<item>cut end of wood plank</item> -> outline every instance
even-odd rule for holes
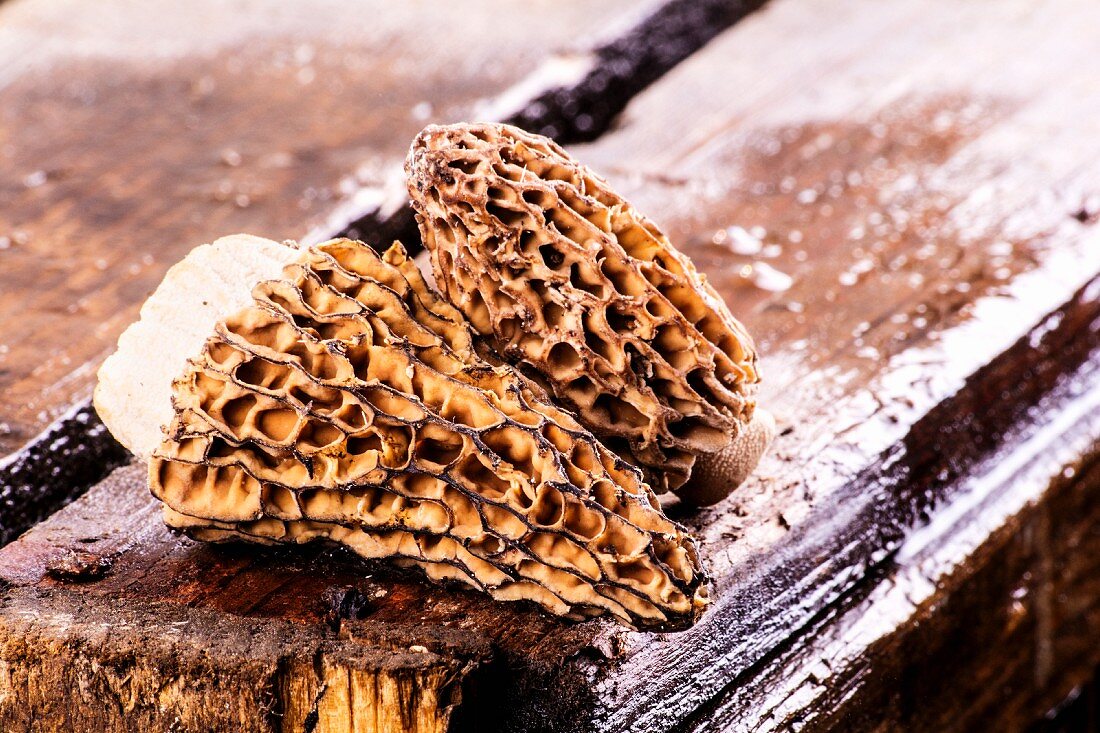
[[[0,658],[5,670],[0,697],[0,731],[22,730],[341,731],[363,730],[362,721],[371,721],[370,730],[444,733],[455,708],[461,701],[464,679],[488,659],[491,651],[473,641],[443,642],[417,635],[425,643],[411,648],[363,633],[362,622],[347,622],[337,636],[324,626],[236,616],[164,601],[159,602],[83,594],[75,587],[44,589],[20,587],[7,592],[0,618]],[[125,682],[119,685],[103,680],[102,670],[108,668]],[[410,633],[396,627],[388,630],[395,641]],[[273,711],[278,711],[279,728],[271,728]]]
[[[278,277],[284,267],[302,255],[294,243],[283,243],[239,233],[196,248],[169,270],[161,284],[141,308],[141,318],[119,337],[118,350],[101,365],[94,394],[94,407],[113,436],[134,454],[147,461],[163,438],[163,428],[172,420],[172,381],[183,373],[188,359],[196,356],[220,319],[252,302],[251,289],[260,281]]]

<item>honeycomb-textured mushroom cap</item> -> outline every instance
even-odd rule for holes
[[[429,126],[415,140],[406,163],[408,187],[439,287],[506,359],[524,367],[610,447],[644,468],[657,491],[679,488],[687,480],[697,455],[720,453],[752,418],[758,379],[755,350],[748,334],[689,260],[673,247],[666,236],[600,179],[548,139],[500,123]]]
[[[399,244],[382,256],[358,242],[335,240],[298,252],[281,274],[254,284],[251,303],[222,317],[171,384],[171,419],[149,461],[150,490],[166,504],[165,521],[199,539],[297,543],[324,540],[342,543],[364,557],[420,568],[430,580],[464,583],[502,600],[530,600],[559,615],[577,619],[607,613],[632,626],[657,630],[682,628],[692,623],[706,604],[706,580],[692,539],[664,514],[639,472],[606,449],[568,413],[552,405],[541,389],[510,366],[492,365],[477,355],[472,333],[460,313],[428,287]]]

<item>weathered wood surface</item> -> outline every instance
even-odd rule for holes
[[[254,620],[172,604],[134,604],[131,597],[90,599],[40,588],[28,595],[12,592],[6,602],[10,623],[3,644],[4,667],[0,676],[0,690],[5,698],[0,724],[5,731],[137,731],[160,730],[213,731],[287,730],[350,731],[398,730],[446,732],[451,708],[461,700],[461,681],[469,669],[488,656],[486,650],[450,643],[445,637],[432,640],[416,629],[387,628],[383,639],[365,622],[347,623],[337,634],[324,625],[309,626],[282,620]],[[65,628],[75,629],[73,634],[58,633]]]
[[[1100,9],[1088,4],[997,4],[849,3],[841,10],[822,2],[771,3],[679,67],[627,109],[621,131],[579,152],[630,190],[639,205],[669,229],[761,339],[766,383],[761,397],[787,429],[757,482],[731,503],[686,519],[701,533],[719,584],[719,600],[705,624],[676,644],[628,643],[613,684],[599,689],[595,717],[601,729],[666,729],[747,673],[775,647],[854,587],[856,581],[896,549],[913,524],[951,501],[956,482],[982,452],[995,450],[1012,419],[1030,420],[1028,389],[1043,387],[1039,375],[1071,371],[1098,342],[1096,289],[1081,291],[1100,274],[1100,238],[1094,226],[1100,180],[1088,162],[1096,157],[1098,96],[1088,61],[1100,48],[1084,26]],[[763,227],[764,245],[777,244],[772,257],[733,257],[729,241],[713,243],[716,230],[732,224]],[[754,259],[793,277],[793,286],[780,294],[754,288]],[[1079,320],[1058,315],[1064,303],[1080,290],[1087,305]],[[1047,357],[1028,347],[1045,330],[1063,340]],[[690,129],[675,126],[683,109],[693,110]],[[1035,327],[1022,349],[1008,348]],[[767,53],[782,39],[786,54]],[[715,91],[719,74],[727,93]]]
[[[510,114],[543,88],[584,73],[590,48],[627,29],[655,4],[560,2],[523,5],[487,0],[453,3],[328,2],[321,5],[201,2],[98,5],[26,1],[4,4],[0,20],[0,139],[3,143],[0,226],[3,286],[0,290],[0,393],[4,393],[0,456],[14,451],[89,392],[95,368],[168,267],[194,246],[228,232],[247,231],[274,238],[299,238],[330,221],[354,192],[360,209],[402,187],[394,178],[413,135],[429,120],[453,120],[481,114]]]
[[[739,728],[758,730],[1022,730],[1092,677],[1097,663],[1096,639],[1100,613],[1097,565],[1100,549],[1100,358],[1096,359],[1034,404],[1039,419],[1010,428],[1003,444],[956,481],[949,505],[931,515],[930,522],[905,538],[890,561],[741,678],[679,725],[678,730],[723,731],[735,720]]]
[[[1100,236],[1096,232],[1100,103],[1090,66],[1100,47],[1093,33],[1100,9],[1086,2],[936,4],[778,0],[690,58],[630,105],[618,129],[577,150],[672,232],[759,337],[767,382],[762,400],[776,411],[784,431],[756,479],[718,508],[680,518],[697,528],[717,580],[715,606],[697,629],[670,637],[630,633],[603,623],[566,626],[524,607],[489,603],[472,593],[439,591],[321,550],[287,554],[203,547],[167,535],[130,468],[0,553],[0,576],[8,585],[0,615],[0,720],[15,726],[33,710],[47,730],[80,715],[115,715],[86,688],[105,684],[93,661],[117,659],[118,676],[209,690],[202,716],[179,725],[198,731],[234,715],[235,690],[247,688],[273,704],[250,708],[248,727],[280,730],[279,706],[300,711],[303,728],[314,709],[285,695],[288,662],[328,644],[354,644],[324,657],[335,670],[369,663],[371,685],[403,674],[402,660],[386,667],[372,650],[353,663],[358,648],[424,646],[449,683],[413,671],[413,688],[449,701],[463,687],[454,729],[572,730],[810,729],[984,729],[991,718],[1013,728],[1058,700],[1097,663],[1100,591],[1092,580],[1096,541],[1100,303]],[[178,623],[182,664],[147,678],[164,649],[124,626],[104,633],[104,619]],[[294,631],[261,662],[202,639],[217,624],[241,626],[266,641]],[[166,685],[162,695],[135,695],[137,719],[163,722],[194,707]],[[47,566],[73,563],[76,549],[111,559],[104,577],[79,583],[48,576]],[[66,660],[65,674],[30,678],[41,647]],[[34,625],[38,646],[18,646],[35,616],[74,610],[73,623]],[[319,709],[349,711],[334,683],[315,698]],[[717,234],[736,223],[764,241],[756,256],[741,232]],[[213,685],[205,674],[203,649],[226,671]],[[337,622],[329,611],[335,606],[366,620]],[[295,679],[321,691],[323,671]]]
[[[371,241],[389,234],[371,223],[404,198],[399,169],[411,138],[425,122],[538,112],[531,122],[565,128],[593,83],[606,86],[600,120],[625,103],[641,84],[751,8],[754,3],[684,2],[537,3],[527,6],[482,0],[454,4],[358,2],[303,6],[293,3],[143,3],[139,7],[25,0],[0,8],[0,324],[0,542],[6,541],[74,493],[69,484],[88,486],[126,458],[117,445],[99,435],[93,413],[83,409],[98,364],[166,269],[194,245],[242,229],[275,238],[328,237],[351,218]],[[634,51],[631,38],[648,43]]]

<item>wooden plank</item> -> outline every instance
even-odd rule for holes
[[[225,233],[214,220],[227,208],[259,206],[250,217],[226,219],[234,226],[279,223],[277,230],[316,241],[340,234],[384,244],[401,237],[415,244],[417,229],[404,199],[401,172],[405,135],[422,123],[466,116],[507,117],[546,133],[589,139],[603,132],[631,97],[708,40],[758,7],[764,0],[652,0],[587,9],[568,3],[497,15],[491,2],[464,3],[466,25],[490,15],[514,29],[557,21],[517,53],[515,33],[499,43],[483,29],[452,22],[458,7],[420,23],[422,2],[389,9],[367,34],[358,30],[357,17],[378,15],[379,3],[329,4],[308,12],[294,5],[228,10],[218,5],[185,11],[145,4],[106,29],[82,5],[25,2],[7,10],[0,35],[14,62],[0,76],[0,89],[11,83],[9,117],[18,131],[38,130],[39,105],[24,105],[18,84],[49,90],[69,84],[46,104],[55,128],[69,109],[87,125],[60,147],[59,155],[79,154],[77,168],[37,169],[10,179],[17,194],[71,178],[53,203],[82,212],[105,206],[96,164],[124,173],[186,158],[186,165],[172,165],[162,177],[180,188],[172,200],[187,199],[188,222],[172,218],[169,235],[208,237]],[[0,412],[0,545],[123,464],[127,455],[106,435],[83,395],[103,352],[82,363],[63,347],[58,368],[48,372],[30,355],[49,338],[44,336],[26,347],[23,362],[5,367],[12,344],[0,343],[0,380],[13,380],[32,392],[27,403]],[[76,222],[82,242],[122,256],[106,276],[136,288],[114,294],[86,282],[82,298],[120,314],[116,322],[100,323],[92,341],[108,343],[135,304],[175,255],[195,243],[150,244],[148,234],[126,230],[149,224],[137,214],[157,203],[124,203],[126,212]],[[26,272],[12,271],[13,304],[56,283],[89,263],[58,264],[37,252],[24,261]],[[103,145],[101,132],[131,114],[161,130],[188,121],[171,139],[137,147],[129,140]],[[63,315],[44,314],[63,331],[89,325],[85,309],[69,302]],[[54,68],[111,65],[110,71],[76,83]],[[449,40],[426,55],[414,39],[446,31]],[[20,227],[0,242],[2,250],[29,243],[29,230]],[[279,95],[265,93],[264,84],[282,82],[309,88]],[[166,245],[171,251],[141,276],[142,266]],[[110,222],[118,229],[107,239],[95,227]],[[246,95],[226,88],[242,81],[253,91]],[[241,156],[242,140],[263,154]],[[62,416],[25,443],[26,438],[60,412]],[[320,108],[297,103],[322,96]],[[318,170],[324,178],[338,183],[316,187]],[[264,188],[263,200],[243,188]],[[342,96],[346,86],[356,93],[350,103]],[[15,209],[16,225],[30,213]],[[483,72],[471,67],[480,59],[489,67]],[[44,305],[32,298],[31,316]],[[206,145],[229,144],[214,152]],[[96,266],[113,267],[105,257]]]
[[[72,594],[39,590],[6,594],[10,623],[2,644],[6,663],[0,675],[0,690],[6,699],[2,721],[5,730],[175,730],[216,731],[373,730],[446,731],[451,707],[461,699],[460,681],[484,650],[456,648],[444,640],[428,649],[424,635],[416,634],[417,644],[402,646],[397,628],[381,641],[361,622],[346,624],[339,636],[322,634],[322,629],[278,620],[248,619],[171,604],[140,605],[103,599],[93,604]],[[56,684],[64,684],[71,695],[57,696]],[[91,704],[72,705],[74,695]],[[132,643],[139,638],[141,652],[136,654]],[[73,628],[71,636],[58,630]]]
[[[456,633],[463,649],[490,649],[492,659],[465,676],[464,700],[452,722],[460,729],[669,730],[678,726],[736,724],[775,690],[801,692],[796,675],[769,683],[764,673],[795,646],[817,660],[804,638],[836,639],[891,572],[903,573],[921,523],[975,506],[1002,508],[947,568],[920,568],[977,603],[1032,567],[1025,546],[1005,541],[1014,526],[1038,527],[1070,494],[1045,480],[1067,463],[1081,465],[1083,497],[1092,497],[1093,425],[1079,414],[1083,399],[1094,399],[1100,257],[1091,199],[1100,185],[1087,165],[1100,141],[1087,61],[1099,50],[1089,30],[1100,10],[1083,2],[1042,5],[855,2],[841,7],[812,0],[780,0],[695,55],[628,107],[620,130],[578,151],[670,230],[757,334],[765,355],[765,403],[776,410],[785,430],[757,479],[714,510],[679,517],[697,529],[717,579],[715,606],[697,629],[673,636],[635,634],[601,623],[566,626],[530,610],[424,586],[326,554],[274,554],[201,547],[167,536],[145,505],[126,503],[141,490],[133,473],[120,473],[51,521],[0,551],[1,575],[9,585],[0,614],[0,639],[18,634],[26,603],[84,602],[94,614],[158,604],[246,619],[292,620],[324,635],[323,598],[352,586],[370,600],[367,619],[382,639],[415,622],[409,641]],[[1078,592],[1070,606],[1044,590],[1024,615],[1042,631],[1041,640],[1077,624],[1076,639],[1095,632],[1092,585],[1061,581]],[[81,584],[49,578],[45,569],[87,544],[114,562],[105,577]],[[838,669],[836,683],[869,678],[898,660],[856,640],[841,648],[872,667]],[[736,254],[717,232],[733,224],[764,227],[765,250],[754,257]],[[95,628],[74,624],[51,637],[77,661]],[[907,630],[936,604],[933,598],[886,629],[882,638],[906,648]],[[1011,455],[1037,459],[1036,476],[1027,480],[1027,462],[997,482],[985,476]],[[892,702],[881,689],[854,685],[866,716]],[[783,292],[761,289],[760,262],[794,278]],[[56,711],[94,706],[55,680]],[[1091,503],[1066,518],[1067,537],[1083,531],[1091,515]],[[1039,542],[1031,547],[1051,559],[1068,552],[1061,543]],[[1004,575],[982,582],[990,558],[1007,562]],[[1057,391],[1076,374],[1081,394]],[[966,614],[934,617],[944,630]],[[135,661],[156,656],[131,642]],[[1011,509],[1011,501],[1037,507],[1037,515]],[[820,703],[820,721],[843,708]],[[0,719],[18,712],[0,701]],[[794,720],[798,696],[786,700]]]
[[[1092,6],[890,3],[853,3],[841,9],[814,2],[774,3],[707,47],[627,108],[621,131],[577,152],[605,171],[671,232],[761,338],[766,382],[761,400],[775,410],[785,431],[758,482],[728,504],[685,519],[701,533],[718,580],[720,600],[704,624],[674,644],[628,643],[613,685],[602,687],[594,716],[598,729],[667,729],[759,662],[897,548],[913,523],[950,500],[959,471],[967,471],[975,452],[995,449],[1004,428],[1036,398],[1018,390],[1037,386],[1036,369],[1057,372],[1076,368],[1071,346],[1087,351],[1097,345],[1095,299],[1072,327],[1059,309],[1100,271],[1100,247],[1092,216],[1100,181],[1085,163],[1095,155],[1097,96],[1081,92],[1093,84],[1087,61],[1099,49],[1080,21],[1098,11]],[[736,256],[717,233],[732,224],[763,227],[764,256]],[[1037,324],[1038,332],[1068,328],[1044,367],[1037,350],[1008,348]],[[745,267],[762,262],[793,278],[791,288],[776,294],[753,284],[770,285]],[[676,124],[683,109],[693,110],[691,127]]]
[[[445,730],[450,711],[445,706],[461,699],[463,678],[490,655],[515,655],[553,670],[592,644],[591,627],[566,625],[517,604],[496,604],[472,592],[427,590],[421,583],[380,567],[366,570],[358,560],[337,550],[276,551],[208,546],[171,535],[161,522],[159,505],[147,492],[143,468],[126,467],[0,552],[0,582],[5,586],[0,634],[0,729],[22,730],[32,718],[42,730],[67,730],[72,720],[87,722],[90,729],[145,730],[179,718],[186,730],[309,730],[302,722],[313,711],[329,710],[328,730],[355,729],[353,718],[392,715],[410,708],[424,717],[414,730]],[[302,708],[301,684],[315,690],[297,721],[280,724],[270,711]],[[495,700],[494,679],[483,676],[480,689],[467,688],[466,698]],[[373,689],[398,686],[403,690],[400,700],[371,697]],[[150,696],[147,689],[174,680],[170,694]],[[105,659],[115,660],[108,680],[93,668]],[[129,677],[140,692],[111,685]],[[329,677],[343,679],[338,688],[324,692]],[[151,642],[170,631],[168,646]],[[301,669],[296,660],[324,658]],[[103,690],[103,695],[84,695],[89,685]],[[166,659],[178,660],[167,669],[156,667]],[[354,677],[357,669],[371,672],[364,678]],[[129,695],[130,708],[115,701]],[[96,569],[81,578],[79,567]],[[403,723],[378,730],[403,730]]]
[[[409,142],[423,124],[487,113],[509,113],[548,86],[569,82],[591,68],[590,50],[636,23],[656,2],[544,2],[521,6],[497,0],[471,0],[462,4],[334,2],[308,7],[293,3],[143,3],[139,7],[37,2],[6,3],[0,13],[0,137],[5,175],[0,183],[0,254],[3,264],[0,292],[0,391],[6,396],[0,418],[0,456],[12,453],[90,392],[94,370],[166,269],[192,247],[228,232],[248,231],[274,238],[302,237],[315,227],[333,227],[402,186],[397,175]]]

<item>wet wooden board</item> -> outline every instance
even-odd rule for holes
[[[204,2],[97,5],[27,1],[0,8],[0,229],[0,385],[0,458],[18,449],[90,391],[95,370],[167,268],[193,247],[229,232],[246,231],[277,239],[319,235],[404,189],[396,175],[412,137],[426,122],[511,114],[545,87],[570,83],[592,66],[591,49],[631,28],[657,2],[542,2],[525,5],[489,0],[448,3],[327,2],[320,5]]]
[[[632,633],[602,622],[567,626],[523,606],[490,603],[473,593],[435,590],[321,549],[294,553],[204,547],[171,536],[160,526],[135,469],[126,469],[0,553],[0,576],[7,584],[0,616],[0,721],[14,726],[31,714],[61,730],[75,715],[124,725],[181,719],[185,728],[301,729],[394,710],[379,689],[405,684],[404,725],[425,707],[422,729],[439,728],[461,689],[453,729],[594,730],[784,729],[805,722],[814,730],[983,728],[992,719],[1014,728],[1058,700],[1095,665],[1100,590],[1091,580],[1097,498],[1100,239],[1095,227],[1100,182],[1094,170],[1100,101],[1090,90],[1098,9],[1088,4],[976,3],[834,3],[780,0],[707,46],[631,104],[617,130],[577,150],[670,231],[758,336],[767,381],[761,400],[776,412],[784,432],[756,478],[732,499],[705,513],[674,513],[698,531],[716,578],[715,607],[694,631],[665,636]],[[47,568],[79,567],[109,561],[104,577],[78,582],[49,576]],[[231,643],[210,643],[208,629],[260,639],[253,657]],[[148,641],[166,635],[179,662],[158,668],[166,647]],[[44,649],[62,662],[39,674]],[[202,707],[186,691],[203,690]]]
[[[1096,664],[1096,633],[1100,618],[1100,593],[1096,564],[1100,554],[1100,386],[1095,360],[1089,372],[1040,403],[1046,418],[1041,425],[1030,424],[964,480],[951,506],[933,515],[930,523],[904,540],[891,561],[873,578],[809,623],[801,633],[695,713],[679,728],[701,732],[729,730],[729,721],[756,730],[1025,730],[1093,677]],[[1091,730],[1073,726],[1051,730]]]
[[[930,11],[924,3],[849,4],[841,13],[814,2],[772,4],[683,64],[627,109],[620,131],[581,151],[668,229],[760,338],[766,383],[761,396],[786,431],[757,483],[728,505],[685,519],[698,528],[719,579],[719,602],[704,626],[675,645],[640,642],[624,654],[614,688],[602,689],[597,721],[603,729],[665,729],[688,717],[714,695],[732,695],[766,656],[857,586],[855,581],[890,557],[915,523],[950,503],[958,482],[983,452],[996,450],[1007,424],[1029,419],[1038,374],[1071,372],[1098,344],[1096,325],[1100,238],[1094,225],[1100,182],[1087,162],[1095,156],[1098,106],[1087,61],[1099,48],[1079,23],[1094,7],[972,4]],[[728,226],[761,227],[762,256],[740,256]],[[1086,305],[1078,320],[1061,314],[1077,293]],[[1046,332],[1058,344],[1044,362],[1038,348]],[[682,109],[692,109],[692,128],[676,127]],[[792,277],[791,287],[778,293],[764,288],[786,283],[775,271]],[[789,54],[767,54],[780,37]],[[1056,631],[1043,627],[1040,645]]]
[[[0,386],[11,399],[0,405],[0,544],[4,544],[127,461],[127,454],[104,431],[86,399],[96,367],[142,299],[172,261],[199,242],[239,229],[317,240],[343,233],[381,244],[416,233],[410,216],[392,216],[404,197],[400,167],[409,137],[424,123],[472,116],[519,119],[538,129],[588,139],[601,133],[632,96],[709,39],[759,6],[764,0],[650,0],[588,8],[575,3],[545,3],[522,9],[476,0],[437,13],[421,2],[394,8],[376,2],[330,3],[308,9],[291,4],[204,4],[170,8],[156,3],[101,13],[78,3],[26,2],[5,6],[0,25],[0,131],[7,170],[0,224]],[[509,32],[502,37],[481,23],[488,17]],[[521,40],[531,27],[550,24],[533,39]]]

